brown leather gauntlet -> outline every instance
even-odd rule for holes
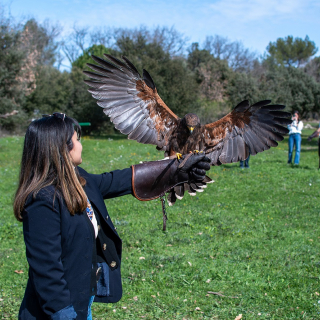
[[[308,137],[308,141],[311,141],[314,137],[318,137],[319,136],[319,132],[317,131],[316,130],[313,134]]]
[[[169,159],[158,161],[148,162],[132,166],[132,184],[134,196],[139,200],[144,201],[151,200],[157,198],[176,185],[180,183],[188,181],[188,174],[180,175],[178,174],[178,170],[179,162],[175,159]]]
[[[189,154],[184,156],[182,160],[172,159],[149,162],[132,166],[133,175],[132,176],[132,184],[134,196],[138,199],[143,201],[150,200],[157,198],[175,186],[182,183],[190,181],[202,181],[205,177],[206,171],[210,169],[210,159],[206,157],[204,153],[202,154]]]

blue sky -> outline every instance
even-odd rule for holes
[[[264,52],[269,42],[290,35],[296,37],[305,38],[306,34],[320,48],[320,0],[314,0],[204,0],[200,1],[190,0],[161,1],[149,0],[136,0],[132,1],[122,0],[40,0],[3,0],[2,4],[10,7],[11,15],[17,18],[34,16],[38,21],[42,21],[46,18],[53,22],[60,22],[66,35],[75,23],[79,26],[100,27],[106,26],[131,28],[143,25],[151,28],[157,26],[174,26],[176,30],[182,33],[190,39],[190,43],[195,42],[202,44],[207,35],[217,35],[228,37],[230,41],[241,40],[245,47],[260,54]],[[320,56],[320,51],[315,55]]]

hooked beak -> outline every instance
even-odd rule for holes
[[[188,127],[188,128],[191,134],[193,132],[194,128],[195,127]]]

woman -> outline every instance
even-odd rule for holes
[[[292,122],[289,126],[288,124],[289,134],[289,138],[288,143],[289,147],[288,160],[288,164],[292,164],[292,158],[293,148],[295,144],[295,152],[294,165],[298,165],[300,160],[301,140],[301,132],[303,128],[303,123],[300,119],[300,115],[298,111],[295,111],[292,118]]]
[[[205,155],[194,155],[189,158],[180,170],[178,160],[166,160],[141,164],[125,169],[97,175],[88,173],[78,166],[82,161],[81,129],[77,121],[60,113],[54,114],[32,122],[26,132],[20,171],[19,185],[15,196],[14,211],[16,218],[23,223],[23,231],[26,248],[26,254],[29,265],[29,277],[24,297],[20,308],[19,319],[51,319],[55,320],[70,319],[91,319],[91,304],[93,300],[99,302],[117,302],[122,295],[120,267],[121,261],[121,241],[112,223],[104,203],[104,199],[131,194],[141,200],[154,199],[176,184],[186,181],[203,179],[206,171],[210,166]]]

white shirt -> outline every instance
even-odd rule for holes
[[[297,134],[301,134],[301,132],[303,128],[303,122],[301,121],[300,120],[297,124],[297,121],[295,120],[291,123],[293,124],[288,125],[289,133],[289,135],[299,133]]]
[[[95,213],[94,213],[91,221],[93,225],[95,233],[95,238],[97,238],[98,234],[98,226],[97,221],[95,215]]]

